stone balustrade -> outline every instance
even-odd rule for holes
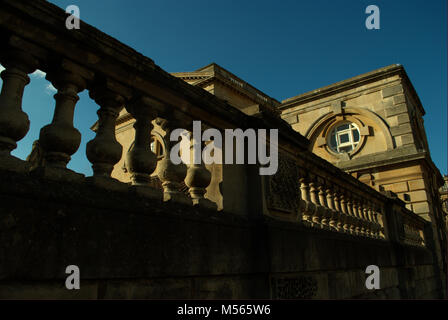
[[[216,209],[204,196],[211,181],[210,173],[203,164],[174,165],[168,157],[172,146],[168,136],[175,127],[190,130],[192,117],[220,130],[227,128],[275,128],[279,130],[279,147],[293,158],[293,169],[278,173],[291,181],[292,189],[285,191],[283,196],[291,203],[297,203],[293,210],[299,218],[299,223],[311,228],[365,238],[384,240],[390,237],[386,221],[386,214],[392,200],[367,186],[308,151],[308,141],[274,115],[248,116],[200,88],[191,86],[161,70],[151,60],[86,24],[82,23],[80,30],[64,30],[66,14],[62,10],[45,1],[23,2],[4,0],[0,12],[1,41],[4,45],[0,54],[0,63],[6,68],[1,74],[3,82],[0,98],[0,169],[29,173],[48,179],[76,182],[86,181],[101,187],[135,193],[169,202],[177,202]],[[36,167],[9,154],[29,130],[29,119],[21,107],[23,92],[30,80],[28,75],[38,68],[47,73],[47,79],[56,87],[54,116],[51,123],[41,128],[39,140],[45,159]],[[88,160],[92,163],[93,177],[87,177],[67,169],[67,164],[80,145],[81,133],[72,125],[79,93],[84,89],[99,106],[97,136],[87,144],[86,152]],[[131,174],[131,185],[124,184],[111,177],[112,168],[121,160],[122,147],[115,137],[115,125],[119,112],[124,108],[134,117],[135,141],[126,156],[127,171]],[[150,176],[157,168],[157,158],[150,148],[152,124],[155,119],[166,132],[167,152],[159,164],[157,173],[162,183],[163,191],[150,187]],[[423,233],[424,223],[410,212],[389,210],[389,215],[403,215],[403,241],[413,245],[424,245]],[[188,187],[189,197],[178,190],[183,182]],[[243,188],[233,181],[235,188]],[[269,197],[264,191],[263,198]]]
[[[343,181],[335,182],[338,180],[333,177],[329,178],[323,178],[304,170],[299,170],[299,176],[301,195],[299,210],[302,214],[302,221],[305,225],[310,227],[364,237],[378,239],[385,239],[385,231],[383,221],[385,204],[375,198],[376,191],[372,190],[363,194],[360,190],[343,188]]]
[[[403,228],[400,234],[400,240],[404,243],[411,245],[418,246],[425,246],[425,234],[424,229],[426,224],[424,220],[414,214],[410,211],[402,207],[401,215],[401,219]]]

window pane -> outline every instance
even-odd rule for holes
[[[344,124],[339,126],[338,125],[337,131],[341,131],[344,130],[349,129],[349,124]]]
[[[352,150],[352,146],[343,146],[345,147],[340,147],[339,150],[341,152],[350,152]]]
[[[352,131],[353,133],[353,140],[354,142],[358,142],[359,140],[359,133],[357,129],[356,129]]]
[[[346,134],[342,134],[339,136],[340,142],[340,143],[344,143],[349,142],[349,134],[345,133]]]
[[[335,134],[333,133],[330,138],[330,147],[333,147],[331,148],[336,149],[337,146]]]
[[[155,141],[153,141],[155,140],[151,141],[150,148],[153,153],[155,153]]]

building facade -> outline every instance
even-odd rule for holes
[[[447,225],[447,231],[448,229],[448,221],[447,217],[448,213],[448,175],[444,175],[444,184],[440,189],[440,197],[442,205],[442,208],[445,214],[445,218]]]
[[[427,151],[421,119],[423,112],[401,66],[393,66],[307,94],[280,102],[269,97],[229,72],[214,64],[190,73],[169,74],[144,55],[82,21],[78,30],[64,29],[67,13],[62,9],[44,0],[24,1],[0,0],[0,38],[4,46],[0,53],[2,88],[0,92],[0,244],[0,298],[161,299],[305,299],[402,298],[438,299],[446,297],[446,264],[443,259],[445,253],[439,231],[436,198],[432,198],[432,188],[440,182]],[[275,141],[278,150],[278,171],[270,176],[259,176],[262,163],[218,165],[206,168],[200,163],[187,166],[170,161],[170,131],[178,127],[193,132],[195,120],[221,131],[231,128],[277,130],[278,140],[268,141],[269,149]],[[22,98],[34,70],[41,70],[56,89],[49,123],[42,128],[29,159],[20,159],[11,154],[35,120],[22,109]],[[85,135],[77,130],[73,121],[79,98],[92,100],[99,106],[96,133],[83,149],[94,173],[89,177],[67,167]],[[80,290],[66,290],[67,266],[76,265],[81,271],[82,284]],[[366,286],[366,267],[373,264],[381,269],[381,288],[372,290]],[[408,179],[398,192],[400,199],[389,189],[401,186],[403,175]],[[78,96],[85,89],[88,95]]]
[[[378,191],[388,190],[397,194],[399,198],[406,202],[406,207],[432,223],[434,233],[442,247],[442,252],[446,252],[445,217],[439,199],[438,190],[443,183],[443,178],[431,159],[423,119],[425,111],[419,98],[403,66],[399,65],[392,65],[284,100],[279,108],[282,112],[281,116],[297,131],[309,139],[312,152],[347,172]]]
[[[439,198],[439,189],[443,182],[443,178],[431,159],[423,119],[425,111],[419,98],[402,65],[392,65],[287,99],[281,102],[265,94],[219,65],[213,63],[192,72],[179,72],[171,74],[190,84],[204,89],[248,115],[255,115],[265,112],[279,116],[290,124],[292,128],[310,141],[309,148],[315,154],[343,170],[378,191],[391,191],[406,203],[407,208],[432,223],[434,237],[441,253],[438,259],[445,260],[446,244],[446,227],[445,216]],[[124,109],[118,119],[116,130],[117,139],[123,146],[124,154],[128,151],[134,139],[133,119]],[[206,197],[217,205],[218,209],[223,209],[223,199],[219,188],[223,178],[222,165],[208,165],[207,169],[211,172],[212,180],[207,189]],[[166,149],[165,132],[158,123],[154,121],[152,149],[162,160]],[[130,181],[130,176],[127,172],[124,155],[121,161],[114,169],[113,176],[124,182]],[[156,184],[160,184],[156,168],[153,177]]]

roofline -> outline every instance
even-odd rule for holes
[[[413,97],[417,102],[417,106],[424,116],[425,112],[417,93],[404,68],[401,64],[394,64],[381,68],[329,85],[289,98],[282,101],[282,105],[278,107],[281,110],[289,108],[293,105],[299,104],[315,100],[346,90],[354,85],[363,85],[367,82],[377,81],[379,78],[383,78],[398,74],[403,78],[405,83],[409,86],[410,92]]]
[[[205,81],[207,82],[211,80],[215,79],[219,80],[224,83],[229,82],[225,75],[222,73],[227,73],[236,81],[241,83],[241,87],[230,81],[231,85],[237,90],[247,95],[246,91],[250,92],[256,96],[258,95],[261,97],[266,98],[272,101],[273,107],[277,107],[281,105],[281,102],[258,89],[226,69],[222,67],[214,62],[211,63],[196,70],[191,72],[178,72],[170,73],[173,75],[183,79],[196,79],[200,82]],[[206,69],[212,67],[213,67],[213,72],[202,72]],[[242,86],[246,86],[246,90],[241,90]],[[199,83],[193,83],[196,85]]]

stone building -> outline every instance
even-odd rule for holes
[[[448,175],[444,175],[444,182],[443,186],[439,189],[440,195],[440,199],[442,204],[442,208],[445,213],[445,217],[447,225],[447,231],[448,229],[448,217],[447,219],[448,211]]]
[[[225,101],[232,106],[251,116],[266,112],[278,115],[290,124],[292,128],[310,141],[309,150],[378,191],[391,191],[406,203],[407,208],[432,223],[433,231],[440,252],[446,252],[446,226],[445,215],[440,204],[438,188],[444,183],[441,174],[431,159],[423,121],[425,111],[415,90],[403,67],[399,65],[392,65],[287,99],[281,102],[265,94],[219,65],[213,63],[192,72],[177,72],[172,74],[192,85],[200,87]],[[127,150],[133,140],[132,118],[124,110],[116,129],[117,139]],[[207,190],[206,197],[216,203],[219,209],[223,209],[223,203],[219,188],[222,177],[220,166],[207,166],[212,174],[212,180]],[[153,149],[160,157],[165,148],[163,140],[164,132],[154,122],[153,137]],[[115,167],[113,175],[123,181],[131,181],[123,164]],[[446,259],[445,255],[441,254],[439,259]]]
[[[433,222],[434,232],[440,240],[446,253],[445,218],[439,200],[438,189],[444,183],[441,174],[431,159],[423,119],[425,111],[416,92],[402,65],[392,65],[284,100],[279,108],[282,112],[282,117],[297,131],[309,139],[312,152],[337,166],[378,191],[389,190],[397,194],[399,198],[406,202],[406,207],[427,220]]]

